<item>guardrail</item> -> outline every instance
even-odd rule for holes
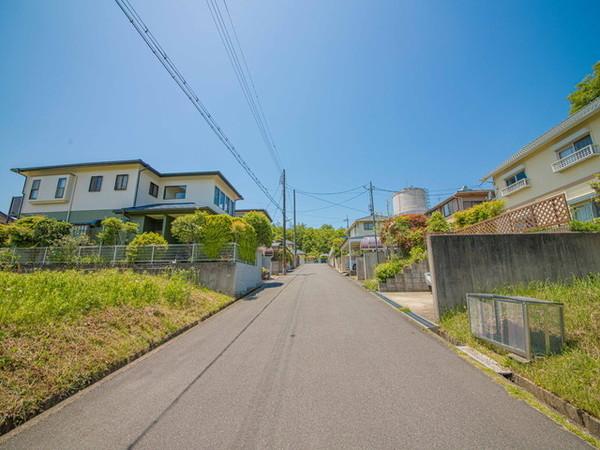
[[[560,353],[564,340],[564,327],[563,304],[524,297],[515,297],[486,294],[470,293],[466,295],[471,333],[476,337],[530,360],[536,356]]]
[[[138,264],[189,263],[212,261],[219,261],[242,262],[249,264],[255,264],[254,260],[243,259],[240,253],[238,244],[232,243],[226,245],[215,254],[214,252],[206,252],[202,244],[172,244],[164,246],[158,245],[141,246],[133,250],[124,245],[103,246],[41,247],[1,249],[2,262],[12,264],[36,266],[44,266],[64,264],[71,265],[115,265]]]
[[[559,160],[552,163],[552,169],[554,173],[559,172],[573,165],[597,155],[600,154],[600,150],[598,145],[588,145],[573,153]]]

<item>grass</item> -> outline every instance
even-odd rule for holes
[[[362,282],[362,285],[367,289],[371,291],[377,291],[379,288],[379,284],[377,279],[367,279]]]
[[[171,334],[212,314],[231,302],[232,298],[194,285],[187,280],[185,273],[176,273],[169,276],[156,276],[111,270],[86,273],[71,271],[61,272],[41,271],[26,275],[0,271],[0,385],[0,432],[40,412],[52,399],[63,398],[79,390],[109,371],[121,362],[151,348],[155,344]]]
[[[498,294],[525,296],[548,300],[558,301],[564,303],[565,332],[566,343],[561,354],[538,358],[527,364],[520,363],[509,358],[499,350],[472,337],[469,330],[468,318],[465,311],[454,311],[447,314],[441,319],[441,325],[450,335],[463,343],[477,348],[519,374],[595,416],[600,418],[600,276],[591,276],[564,283],[535,282],[525,286],[506,287],[497,290]]]

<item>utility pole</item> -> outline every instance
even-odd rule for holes
[[[347,215],[345,220],[347,227],[347,239],[349,250],[349,272],[351,276],[352,270],[352,252],[350,236],[350,230],[349,219]]]
[[[282,175],[283,193],[283,232],[282,253],[283,257],[282,266],[282,275],[286,273],[287,248],[286,223],[286,173],[284,168]]]
[[[371,180],[370,182],[369,188],[370,196],[370,210],[372,218],[374,238],[375,240],[375,250],[377,263],[379,264],[380,260],[379,258],[378,247],[377,233],[376,226],[376,221],[374,204],[373,193],[373,186]]]
[[[293,189],[293,228],[294,250],[294,267],[296,267],[297,261],[297,238],[296,217],[296,191],[297,190]]]

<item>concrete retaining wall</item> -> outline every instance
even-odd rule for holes
[[[358,280],[370,279],[374,278],[374,271],[377,264],[377,256],[375,252],[366,252],[361,256],[356,257],[356,273]],[[387,259],[387,255],[382,251],[379,251],[379,261],[384,263]]]
[[[395,277],[379,283],[379,290],[383,292],[419,292],[428,291],[429,287],[426,282],[425,273],[429,271],[428,261],[425,260],[407,267],[400,273],[395,275]]]
[[[523,234],[482,235],[431,235],[427,237],[429,260],[432,275],[434,306],[437,320],[445,311],[465,304],[465,294],[469,292],[485,292],[504,285],[525,283],[536,280],[548,280],[552,281],[565,280],[575,276],[581,276],[600,271],[600,233],[527,233]]]

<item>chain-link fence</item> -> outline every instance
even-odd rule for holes
[[[488,294],[467,294],[468,311],[471,333],[478,338],[482,339],[525,358],[531,359],[537,355],[544,355],[557,353],[561,351],[564,340],[564,329],[563,304],[524,297],[511,297]]]
[[[243,262],[249,264],[255,264],[255,260],[243,259],[240,253],[238,244],[230,242],[217,251],[207,252],[201,244],[178,244],[141,246],[133,248],[123,245],[101,246],[36,247],[28,248],[12,248],[0,249],[0,261],[6,265],[44,266],[51,265],[115,265],[138,264],[190,263],[210,261],[220,261]]]

